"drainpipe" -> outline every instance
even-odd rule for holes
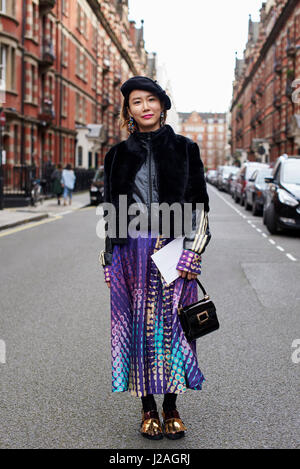
[[[60,112],[59,121],[59,133],[60,136],[59,141],[59,160],[61,164],[62,162],[62,156],[63,158],[62,151],[62,135],[61,131],[62,125],[62,108],[63,104],[62,100],[63,96],[63,81],[62,77],[63,69],[62,65],[63,59],[63,32],[62,30],[63,20],[62,5],[60,2],[60,22],[61,26],[60,31],[61,36],[60,59],[60,93],[59,114]]]
[[[22,53],[21,72],[22,76],[21,93],[21,114],[22,118],[21,125],[21,165],[23,165],[25,158],[24,159],[25,153],[24,154],[25,144],[25,132],[24,117],[25,119],[24,112],[25,90],[25,39],[26,17],[26,0],[23,0],[22,9],[23,7],[22,22]],[[21,178],[23,173],[21,172]]]

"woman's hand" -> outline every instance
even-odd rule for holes
[[[179,270],[177,268],[177,271],[182,278],[186,278],[186,276],[188,280],[195,279],[196,279],[198,274],[193,273]]]

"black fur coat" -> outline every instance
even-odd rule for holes
[[[204,210],[209,213],[209,202],[204,175],[204,169],[200,154],[198,145],[191,140],[175,133],[171,126],[166,124],[156,131],[150,133],[152,142],[152,151],[156,169],[159,198],[159,203],[166,202],[170,204],[177,202],[182,203],[186,202],[199,203],[204,203]],[[112,203],[116,208],[117,217],[119,216],[118,211],[119,195],[127,195],[128,206],[130,205],[135,176],[137,172],[145,161],[147,154],[143,145],[141,132],[133,132],[128,139],[113,146],[105,156],[104,165],[104,201]],[[127,242],[124,238],[116,238],[112,240],[114,244]]]

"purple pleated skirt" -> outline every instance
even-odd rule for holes
[[[132,395],[140,397],[148,394],[183,393],[188,389],[201,390],[204,377],[198,365],[195,341],[189,344],[184,336],[177,312],[177,306],[181,293],[184,279],[180,277],[168,285],[160,275],[159,271],[150,256],[173,239],[147,233],[147,237],[140,236],[135,238],[129,236],[126,245],[115,245],[112,258],[110,299],[111,305],[111,342],[112,364],[112,392],[130,391]],[[196,280],[188,280],[182,302],[183,306],[198,300],[198,286]]]

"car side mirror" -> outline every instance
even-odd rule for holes
[[[274,182],[274,178],[272,177],[265,177],[264,179],[266,183],[273,183]]]

